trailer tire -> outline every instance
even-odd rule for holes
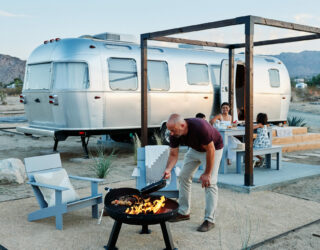
[[[166,124],[167,123],[163,124],[161,128],[160,133],[161,140],[163,145],[169,145],[170,143],[170,131],[167,129]]]
[[[112,135],[111,133],[110,138],[113,140],[117,142],[121,142],[130,143],[132,142],[132,139],[129,134],[114,134]]]

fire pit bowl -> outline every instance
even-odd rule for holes
[[[131,188],[119,188],[117,189],[109,189],[109,191],[106,195],[104,200],[105,208],[110,216],[115,220],[124,223],[128,224],[141,225],[147,225],[158,224],[162,222],[167,221],[177,215],[178,209],[178,203],[171,199],[166,198],[165,202],[165,206],[160,209],[156,214],[137,214],[139,215],[126,214],[125,211],[129,206],[112,205],[111,202],[118,199],[122,196],[129,195],[136,195],[140,196],[141,194],[139,190]],[[147,195],[145,198],[151,197],[151,200],[160,199],[160,196],[152,195]]]

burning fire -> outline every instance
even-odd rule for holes
[[[126,209],[125,213],[129,214],[133,214],[135,215],[144,213],[143,214],[151,213],[156,214],[160,209],[161,208],[165,206],[165,198],[166,197],[162,196],[159,198],[161,199],[155,200],[152,202],[151,203],[150,198],[144,199],[139,198],[137,202],[132,206],[131,207]]]

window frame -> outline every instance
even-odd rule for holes
[[[209,69],[208,64],[202,63],[187,63],[185,64],[186,76],[187,80],[187,84],[193,86],[208,86],[210,84]],[[207,70],[207,72],[208,82],[205,84],[201,84],[195,83],[197,84],[191,83],[189,82],[188,73],[188,68],[187,70],[188,65],[201,65],[206,66]]]
[[[79,61],[75,61],[71,60],[73,61],[53,61],[52,64],[52,73],[51,90],[59,91],[63,90],[74,91],[87,91],[91,86],[90,78],[90,74],[89,63],[88,62],[83,60]],[[54,84],[55,80],[54,76],[55,64],[57,64],[58,63],[85,63],[87,67],[88,75],[88,84],[86,88],[80,88],[82,89],[76,88],[62,88],[60,89],[54,88]]]
[[[53,77],[53,62],[51,61],[46,61],[48,62],[43,62],[27,64],[26,67],[26,77],[25,82],[23,85],[23,90],[30,91],[44,91],[42,90],[50,91],[52,87]],[[40,65],[42,64],[46,64],[50,65],[50,79],[48,88],[40,88],[42,89],[34,88],[28,88],[24,87],[27,86],[24,84],[29,82],[28,81],[29,76],[28,71],[28,67],[31,66],[36,65]]]
[[[221,64],[209,64],[209,72],[211,79],[211,83],[213,86],[214,87],[221,87],[220,76],[221,78]],[[212,68],[215,67],[219,69],[219,75],[217,80],[218,80],[217,84],[214,84],[212,80],[213,78],[212,74],[210,73],[212,72],[211,68]]]
[[[280,77],[280,73],[279,69],[275,68],[269,68],[268,71],[269,83],[272,88],[280,88],[281,82]],[[279,74],[278,75],[279,82],[277,84],[279,85],[273,85],[272,81],[271,83],[270,71],[275,71]]]
[[[167,73],[168,85],[168,89],[156,89],[152,90],[150,86],[149,79],[148,80],[148,91],[159,92],[166,92],[170,91],[171,87],[170,78],[169,66],[167,61],[163,60],[147,60],[147,64],[149,62],[161,62],[166,64],[167,68],[167,71],[168,75]],[[148,72],[149,74],[149,69]]]
[[[136,59],[132,58],[124,57],[109,57],[108,59],[107,57],[108,71],[108,76],[109,88],[113,91],[137,91],[139,86],[138,71]],[[112,59],[129,60],[130,60],[134,61],[135,65],[136,73],[136,84],[135,89],[116,89],[112,88],[110,80],[110,60],[112,60]]]

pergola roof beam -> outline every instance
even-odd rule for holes
[[[212,42],[195,40],[185,39],[181,38],[163,37],[157,37],[149,39],[151,40],[167,42],[180,43],[193,45],[204,46],[215,47],[226,48],[230,48],[231,45],[229,44]]]
[[[320,34],[316,34],[312,35],[300,36],[296,37],[284,38],[270,40],[260,41],[254,42],[254,46],[259,46],[270,45],[274,44],[287,43],[301,41],[311,40],[320,38]],[[245,43],[240,43],[238,44],[234,44],[230,46],[236,49],[245,47]]]
[[[289,29],[297,31],[307,32],[320,34],[320,28],[309,26],[293,23],[281,21],[265,18],[260,17],[256,16],[252,16],[253,19],[255,24],[270,26],[281,28]]]
[[[218,28],[235,25],[242,24],[244,24],[247,19],[251,17],[249,16],[245,16],[241,17],[229,19],[201,24],[188,26],[177,28],[166,30],[155,32],[147,33],[140,35],[145,39],[151,39],[155,37],[169,36],[169,35],[185,33],[197,31],[200,31],[209,29]]]

